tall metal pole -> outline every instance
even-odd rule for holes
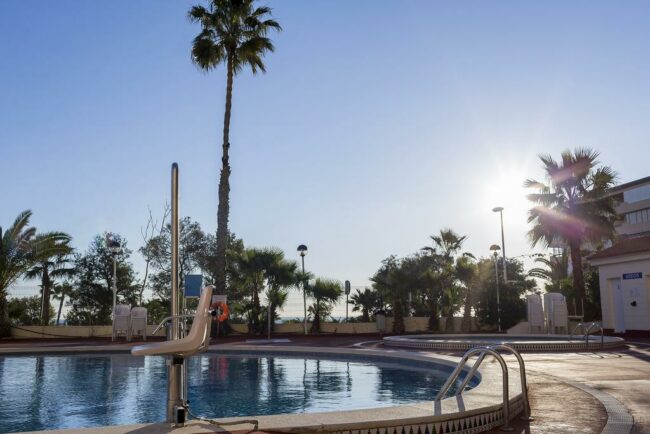
[[[171,304],[172,328],[171,339],[175,340],[179,339],[179,284],[178,267],[179,233],[179,212],[178,181],[179,175],[177,163],[173,163],[171,174]],[[175,407],[182,406],[183,384],[182,378],[183,366],[183,359],[171,358],[168,362],[167,414],[166,420],[171,423],[175,422]]]
[[[495,265],[495,269],[496,289],[497,311],[497,313],[498,331],[501,332],[500,309],[500,294],[498,272],[498,263],[497,259],[498,255],[496,251],[495,251],[494,255]]]
[[[115,317],[116,299],[117,287],[116,283],[117,265],[117,254],[113,252],[113,280],[112,284],[113,298],[113,305],[112,314],[113,320]]]
[[[503,273],[504,283],[507,283],[508,280],[507,275],[507,269],[506,265],[507,263],[506,258],[505,241],[504,234],[503,213],[503,208],[500,212],[501,230],[502,246],[503,268]]]
[[[303,281],[303,294],[304,316],[304,334],[307,335],[307,314],[306,293],[306,282]],[[301,252],[302,268],[302,272],[304,277],[305,270],[304,259],[304,252]]]

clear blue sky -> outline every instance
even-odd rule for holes
[[[542,176],[536,155],[542,151],[556,155],[568,147],[589,146],[601,151],[601,160],[617,169],[620,183],[649,175],[650,99],[650,2],[571,1],[518,2],[340,1],[267,1],[285,31],[274,37],[277,51],[266,59],[268,74],[253,77],[245,72],[235,81],[232,132],[231,228],[250,245],[279,247],[293,257],[297,244],[308,244],[307,268],[318,274],[364,285],[386,255],[407,255],[428,243],[428,236],[447,226],[468,236],[467,249],[482,256],[499,237],[498,220],[491,207],[505,205],[506,245],[510,256],[528,253],[523,178]],[[216,229],[217,187],[225,88],[224,70],[203,74],[190,62],[190,43],[199,28],[186,20],[186,11],[196,1],[0,1],[0,183],[2,187],[1,225],[8,225],[22,209],[34,210],[34,223],[41,230],[63,230],[73,234],[76,246],[83,250],[94,235],[105,230],[123,233],[135,251],[150,208],[158,214],[169,197],[170,162],[178,161],[181,168],[182,214],[197,219],[208,232]]]

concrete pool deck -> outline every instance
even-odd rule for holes
[[[517,423],[515,432],[546,433],[611,433],[626,432],[650,434],[650,340],[636,340],[626,348],[599,352],[561,353],[523,353],[529,375],[530,399],[534,421],[529,424]],[[115,344],[105,340],[55,342],[31,340],[27,342],[0,341],[0,353],[42,351],[54,353],[72,347],[82,348],[86,351],[99,350],[128,350],[132,344]],[[281,344],[285,346],[342,347],[361,347],[384,351],[376,336],[288,336],[291,342]],[[168,424],[149,424],[82,430],[55,431],[53,432],[106,433],[129,432],[135,433],[154,432],[171,432]],[[182,434],[193,432],[229,432],[199,421],[173,433]],[[225,340],[226,345],[245,346],[245,337],[238,337]],[[432,355],[441,354],[458,356],[458,353],[403,350],[421,355]],[[214,341],[211,349],[218,350],[222,344]],[[247,432],[248,427],[242,426],[243,431],[238,429],[230,432]],[[634,425],[631,430],[625,422],[633,420]],[[612,407],[617,402],[622,405]]]

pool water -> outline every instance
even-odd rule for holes
[[[234,416],[316,412],[391,406],[433,399],[448,375],[448,371],[438,371],[423,365],[399,365],[359,360],[331,360],[298,358],[286,356],[234,355],[222,356],[210,353],[190,358],[188,367],[190,407],[195,414],[213,418]],[[0,356],[0,432],[8,432],[158,422],[165,420],[166,392],[166,365],[163,357],[134,357],[128,354],[98,355],[26,356]]]

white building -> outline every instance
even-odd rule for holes
[[[594,254],[589,257],[590,263],[599,268],[600,287],[603,327],[612,331],[629,335],[650,336],[650,176],[615,187],[611,191],[617,202],[616,209],[622,219],[616,226],[618,241],[610,247]]]

